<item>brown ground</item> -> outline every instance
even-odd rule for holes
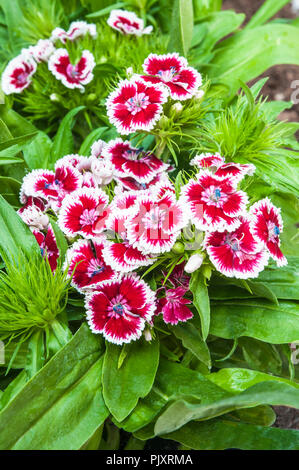
[[[299,80],[299,66],[285,65],[279,65],[272,68],[262,75],[263,77],[270,77],[267,83],[263,89],[263,94],[273,100],[280,100],[291,101],[291,94],[295,91],[291,87],[291,83],[295,80]],[[265,0],[223,0],[223,9],[233,9],[238,13],[245,13],[248,19],[256,12]],[[294,107],[282,113],[280,119],[299,122],[299,104],[292,106]],[[290,5],[286,5],[275,17],[290,18],[295,18],[295,16]]]
[[[263,90],[263,94],[273,100],[283,100],[290,101],[292,92],[294,91],[291,87],[291,83],[295,80],[299,80],[299,66],[279,65],[272,68],[262,75],[270,77]],[[274,427],[290,429],[299,429],[299,410],[294,409],[280,406],[282,407],[274,407],[277,417]],[[262,5],[264,0],[223,0],[223,9],[233,9],[239,13],[245,13],[248,20],[256,10]],[[294,121],[299,122],[299,103],[290,109],[282,113],[280,117],[284,120]],[[290,5],[286,5],[276,16],[286,18],[295,18]]]

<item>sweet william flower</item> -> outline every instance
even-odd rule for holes
[[[88,33],[94,40],[97,36],[96,25],[87,23],[83,21],[76,21],[72,22],[67,32],[59,27],[54,29],[51,35],[51,41],[55,42],[59,40],[64,44],[68,41],[66,40],[73,41],[80,37],[84,36]]]
[[[229,176],[234,178],[234,181],[241,181],[245,175],[253,175],[255,171],[255,166],[251,164],[242,164],[230,162],[225,164],[225,159],[218,153],[213,154],[209,153],[197,155],[190,161],[190,165],[196,166],[200,168],[208,168],[213,171],[216,176]]]
[[[130,35],[141,36],[145,34],[150,34],[153,28],[152,26],[144,27],[144,21],[138,17],[134,12],[130,12],[125,10],[120,10],[116,9],[112,10],[108,19],[107,22],[109,26],[125,35]]]
[[[95,66],[95,62],[93,54],[87,50],[83,50],[81,57],[76,64],[72,64],[67,50],[60,48],[55,51],[51,56],[48,63],[48,67],[55,77],[62,82],[65,87],[72,89],[77,88],[84,92],[84,86],[91,82],[93,78],[93,74],[92,72]]]
[[[201,75],[193,68],[188,66],[187,60],[179,55],[178,53],[170,53],[164,55],[150,54],[145,61],[143,65],[143,70],[146,75],[141,75],[141,77],[145,82],[153,84],[163,84],[169,91],[171,98],[175,100],[185,100],[193,97],[202,83]]]
[[[141,148],[135,148],[127,141],[122,141],[122,139],[115,139],[108,144],[104,151],[104,155],[109,159],[115,168],[115,175],[118,177],[131,177],[139,183],[148,183],[153,180],[156,175],[167,170],[168,166],[156,157],[153,153],[145,151]]]
[[[47,258],[49,262],[52,271],[54,272],[57,267],[57,261],[59,257],[59,250],[57,244],[55,235],[53,229],[51,225],[49,225],[46,235],[42,232],[37,230],[33,230],[33,233],[40,247],[42,256]]]
[[[218,232],[218,231],[207,233],[204,242],[204,246],[206,249],[211,261],[219,272],[228,277],[234,277],[242,279],[254,278],[258,277],[259,273],[264,269],[268,262],[269,256],[267,252],[256,239],[251,231],[251,224],[250,217],[240,217],[240,225],[234,232]]]
[[[110,94],[106,102],[107,110],[107,114],[111,123],[115,125],[120,134],[128,134],[138,130],[151,131],[159,119],[163,110],[162,105],[167,101],[167,93],[165,89],[158,85],[150,86],[137,79],[135,80],[124,80],[120,82],[118,88]]]
[[[83,292],[86,288],[90,289],[104,281],[115,278],[115,273],[111,267],[105,263],[103,256],[103,251],[104,245],[102,241],[94,239],[93,241],[89,240],[79,240],[72,245],[67,252],[65,268],[68,266],[68,276],[72,278],[71,283],[79,292]]]
[[[101,333],[110,342],[120,345],[124,343],[129,343],[140,338],[147,322],[150,322],[155,310],[155,294],[150,289],[146,283],[133,275],[127,275],[117,280],[103,282],[95,291],[87,295],[85,304],[86,306],[88,323],[91,329],[94,333]]]
[[[183,287],[178,287],[174,289],[167,289],[165,293],[165,297],[158,299],[157,304],[157,314],[162,314],[164,322],[174,325],[177,325],[179,321],[185,322],[193,317],[193,313],[191,311],[187,306],[193,302],[183,297],[188,290]]]
[[[25,89],[31,84],[31,78],[37,69],[37,65],[35,61],[31,55],[27,52],[21,54],[10,61],[3,72],[1,81],[1,85],[3,92],[7,95],[15,93],[21,93]]]
[[[283,230],[283,223],[280,212],[280,209],[274,206],[268,198],[266,198],[256,203],[250,208],[250,212],[252,215],[252,219],[251,228],[254,235],[263,245],[269,252],[271,257],[275,260],[278,266],[284,266],[288,263],[280,248],[280,235]]]
[[[96,237],[104,231],[106,227],[106,222],[111,210],[108,204],[109,200],[108,196],[100,189],[88,188],[82,188],[66,196],[62,203],[58,218],[58,224],[62,231],[69,237],[73,237],[79,234],[86,238],[91,238]]]
[[[183,187],[181,199],[182,204],[185,204],[190,213],[191,220],[198,229],[211,231],[216,230],[221,231],[225,230],[232,231],[240,225],[239,216],[245,213],[248,200],[247,194],[242,191],[237,190],[237,185],[238,181],[230,177],[221,177],[213,174],[208,170],[202,170],[197,176],[196,180],[191,179],[188,184]]]
[[[35,46],[31,46],[27,49],[23,49],[22,52],[28,52],[28,54],[32,55],[32,56],[37,63],[43,62],[47,62],[52,53],[55,51],[55,48],[52,41],[48,39],[40,39]]]

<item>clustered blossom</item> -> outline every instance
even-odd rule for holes
[[[150,329],[154,326],[155,316],[161,315],[164,322],[173,325],[190,320],[193,316],[189,286],[190,274],[208,264],[225,276],[242,279],[256,278],[267,265],[271,256],[280,267],[288,263],[280,248],[280,235],[284,229],[280,212],[267,197],[249,207],[249,197],[240,187],[243,180],[255,172],[254,165],[228,162],[219,154],[207,153],[195,156],[190,163],[198,172],[179,189],[167,175],[172,169],[168,163],[159,159],[153,150],[137,147],[128,140],[117,138],[106,143],[100,139],[92,144],[89,157],[76,154],[67,155],[57,160],[54,170],[34,170],[25,176],[21,188],[20,197],[23,207],[17,212],[35,235],[43,256],[47,256],[52,270],[58,269],[59,251],[51,220],[56,217],[56,226],[65,236],[69,244],[63,265],[74,288],[84,295],[88,324],[93,332],[102,334],[107,340],[120,345],[140,338],[143,333],[151,338]],[[163,113],[163,106],[167,100],[180,100],[183,108],[185,100],[196,98],[201,81],[200,74],[188,66],[185,59],[175,53],[162,56],[150,55],[144,64],[145,75],[122,81],[107,101],[108,116],[121,134],[152,130]],[[61,68],[54,73],[67,74],[75,87],[82,81],[80,62],[72,69],[65,49],[59,49],[49,58],[54,67],[59,61]],[[199,246],[192,249],[186,241],[185,230],[200,234]],[[158,273],[154,280],[156,293],[146,284],[147,274]],[[156,262],[162,269],[154,270]],[[73,37],[73,30],[67,33]]]
[[[151,131],[162,116],[163,110],[163,106],[168,99],[184,101],[196,96],[202,83],[201,75],[194,69],[188,66],[186,59],[179,56],[176,52],[171,54],[163,55],[150,54],[145,61],[143,65],[144,72],[148,75],[134,75],[129,79],[120,81],[117,89],[112,92],[109,96],[106,103],[107,109],[107,114],[111,123],[115,125],[119,133],[125,135],[139,130],[144,131]]]
[[[9,62],[2,75],[2,90],[7,95],[15,93],[20,93],[31,85],[32,78],[39,64],[46,63],[50,72],[66,87],[72,89],[77,88],[84,92],[84,86],[91,82],[93,78],[93,70],[96,64],[93,54],[87,50],[82,51],[81,55],[73,63],[66,48],[56,48],[56,44],[64,45],[69,41],[73,42],[79,38],[88,35],[93,39],[97,37],[96,25],[87,23],[83,21],[72,22],[67,32],[60,28],[56,28],[49,39],[40,39],[36,45],[22,49],[21,54],[16,57]]]

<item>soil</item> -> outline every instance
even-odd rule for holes
[[[267,70],[261,77],[270,77],[263,89],[264,96],[269,96],[269,99],[274,100],[278,100],[291,101],[291,96],[295,89],[291,87],[292,82],[299,79],[299,66],[287,65],[278,65]],[[239,13],[246,13],[246,23],[250,18],[261,6],[264,2],[264,0],[223,0],[223,9],[232,9]],[[282,120],[299,122],[299,104],[295,104],[292,108],[281,113],[280,118]],[[282,9],[275,17],[286,18],[296,18],[296,16],[292,9],[291,4],[289,4]]]
[[[291,87],[292,82],[299,79],[299,66],[285,65],[279,65],[269,69],[260,77],[270,77],[263,89],[264,96],[268,96],[270,100],[280,100],[291,101],[291,96],[294,91]],[[276,422],[273,426],[286,429],[299,429],[299,410],[286,407],[281,406],[274,407],[277,417]],[[223,9],[232,9],[239,13],[246,13],[246,22],[255,13],[264,2],[264,0],[223,0]],[[296,104],[289,110],[283,112],[280,116],[280,120],[293,121],[299,122],[299,104]],[[291,3],[282,9],[276,16],[282,18],[297,18],[292,10]]]

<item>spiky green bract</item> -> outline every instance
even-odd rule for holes
[[[56,0],[52,1],[38,0],[24,0],[21,4],[23,15],[23,21],[19,33],[26,42],[33,44],[40,39],[47,39],[55,27],[59,26],[64,21],[64,12],[61,4]]]
[[[17,338],[19,342],[28,339],[33,333],[39,330],[44,330],[51,327],[56,318],[62,314],[65,308],[69,286],[69,280],[67,280],[67,273],[58,268],[53,274],[47,260],[37,254],[28,259],[23,253],[19,252],[12,262],[4,255],[4,259],[6,266],[6,271],[0,272],[0,339],[8,342]]]

